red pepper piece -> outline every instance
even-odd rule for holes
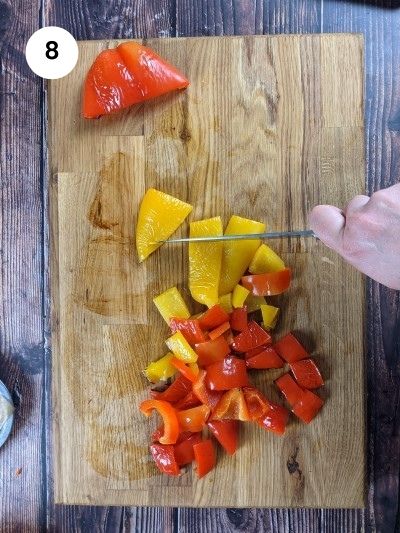
[[[216,463],[216,452],[211,439],[207,439],[193,446],[195,459],[197,467],[196,471],[198,478],[202,478],[209,472],[213,469]]]
[[[228,419],[245,421],[249,421],[250,417],[248,409],[242,389],[238,388],[234,388],[224,393],[217,405],[214,409],[210,420],[219,420]]]
[[[232,389],[232,388],[248,386],[249,384],[246,368],[246,364],[244,360],[238,358],[230,355],[223,360],[208,366],[206,370],[206,385],[212,390],[216,390],[220,391]]]
[[[198,364],[201,366],[207,366],[222,359],[229,354],[230,350],[227,342],[223,336],[218,337],[218,338],[195,345],[195,350],[198,356]]]
[[[276,404],[270,403],[269,407],[265,413],[257,420],[258,425],[259,425],[265,429],[273,432],[279,435],[283,435],[285,431],[289,417],[289,411],[285,408],[281,406]]]
[[[267,344],[271,344],[272,339],[270,335],[254,321],[250,321],[247,328],[234,338],[234,341],[232,345],[233,349],[238,352],[247,352],[262,345]]]
[[[274,348],[277,352],[286,362],[291,363],[307,358],[309,354],[297,339],[292,333],[289,333],[273,345]]]
[[[180,410],[185,410],[200,405],[201,403],[196,395],[195,395],[193,391],[190,391],[186,396],[174,404],[174,408]]]
[[[208,406],[212,409],[217,405],[223,393],[216,391],[212,391],[207,387],[205,382],[206,374],[205,370],[200,370],[196,381],[193,385],[193,392],[198,399],[199,399],[201,403]]]
[[[170,361],[170,362],[174,367],[178,369],[181,374],[186,377],[189,381],[193,383],[197,378],[197,373],[188,366],[181,360],[175,357],[172,357]]]
[[[247,327],[247,307],[245,306],[241,308],[235,308],[232,312],[230,318],[230,320],[231,328],[236,331],[244,331]]]
[[[170,445],[164,445],[155,443],[150,446],[150,451],[158,469],[163,473],[173,476],[177,476],[180,474],[180,470],[175,458],[174,451],[174,446]]]
[[[248,410],[250,419],[255,420],[261,417],[269,408],[271,404],[267,399],[259,390],[254,387],[244,387],[243,392],[244,396]]]
[[[246,367],[253,369],[270,369],[281,368],[284,366],[284,362],[272,347],[268,346],[261,351],[257,354],[249,358],[246,357]]]
[[[201,441],[201,433],[193,433],[195,434],[190,434],[184,439],[180,442],[174,445],[174,451],[175,459],[178,465],[181,466],[191,463],[194,459],[194,453],[193,446]]]
[[[300,399],[294,406],[292,410],[294,414],[304,422],[308,424],[310,423],[322,407],[324,402],[321,398],[309,390],[305,390],[302,395]]]
[[[239,429],[237,420],[215,420],[207,422],[207,425],[210,430],[214,436],[229,455],[234,455],[238,447],[238,429]]]
[[[244,287],[251,291],[255,296],[271,296],[281,294],[289,288],[291,280],[291,270],[287,268],[281,271],[262,274],[257,274],[245,276],[240,279]]]
[[[139,407],[140,411],[148,417],[149,417],[155,409],[163,419],[164,433],[159,439],[161,444],[173,444],[177,441],[179,433],[179,425],[176,411],[170,403],[165,401],[149,399],[142,402]]]
[[[154,399],[167,401],[171,403],[177,402],[184,397],[190,392],[192,387],[192,383],[183,375],[179,375],[169,387],[165,391],[161,392],[155,391],[151,391],[151,395]]]
[[[203,330],[209,330],[213,329],[217,327],[223,323],[229,321],[229,316],[222,307],[218,303],[216,305],[207,310],[204,314],[200,316],[198,320],[199,320],[200,326]]]
[[[224,333],[230,329],[230,323],[228,322],[224,322],[224,323],[209,332],[209,337],[212,341],[213,340],[219,337],[224,334]]]
[[[314,389],[323,386],[324,382],[321,375],[319,370],[313,359],[304,359],[290,364],[291,370],[296,380],[301,387],[308,389]]]
[[[192,345],[203,342],[206,340],[203,332],[200,327],[200,322],[196,319],[192,319],[172,318],[170,321],[170,327],[173,333],[180,331],[188,342],[188,343]]]
[[[193,433],[201,432],[206,423],[210,413],[210,408],[205,405],[200,405],[200,406],[189,409],[182,411],[177,411],[177,418],[179,423],[179,427],[181,431],[189,431]]]
[[[304,392],[304,391],[294,380],[288,372],[278,378],[275,382],[276,385],[284,396],[291,407],[293,407],[301,398]]]

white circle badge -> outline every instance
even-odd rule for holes
[[[40,29],[33,34],[28,41],[25,52],[27,62],[32,71],[39,76],[45,79],[58,79],[63,77],[70,73],[77,63],[79,52],[77,42],[69,32],[62,28],[54,26],[48,26]]]

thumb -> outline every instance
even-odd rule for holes
[[[329,247],[340,253],[342,246],[342,236],[346,220],[342,211],[338,207],[327,205],[319,205],[314,207],[309,216],[309,225],[319,239]]]

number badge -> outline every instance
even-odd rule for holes
[[[25,52],[27,62],[32,71],[39,76],[45,79],[58,79],[63,77],[70,73],[77,63],[79,52],[77,42],[69,32],[62,28],[53,26],[42,28],[34,33],[28,41]]]

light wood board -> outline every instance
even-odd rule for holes
[[[183,247],[165,246],[139,266],[133,243],[138,204],[146,189],[154,186],[193,204],[192,220],[221,214],[226,222],[232,213],[266,221],[271,230],[307,227],[307,212],[317,203],[345,204],[352,196],[364,191],[363,71],[363,41],[361,35],[324,35],[191,38],[152,40],[147,43],[181,69],[191,81],[189,89],[96,121],[82,120],[79,114],[82,82],[91,62],[102,49],[115,46],[117,41],[80,43],[80,56],[76,69],[66,78],[49,83],[49,141],[51,164],[51,245],[55,499],[62,504],[89,504],[257,507],[267,506],[360,507],[364,505],[365,465],[364,356],[364,287],[362,277],[317,240],[291,240],[273,243],[295,273],[291,290],[278,301],[284,313],[278,332],[294,329],[314,353],[326,379],[324,410],[309,427],[293,420],[285,436],[281,438],[247,425],[241,432],[239,452],[232,458],[219,453],[217,469],[199,482],[191,470],[176,480],[158,474],[148,455],[149,434],[157,422],[140,416],[137,405],[147,394],[141,368],[165,352],[163,341],[169,331],[151,302],[152,297],[175,284],[187,290],[187,250]],[[254,380],[274,401],[279,399],[272,382],[280,372],[259,372]],[[186,224],[176,234],[187,234]]]

